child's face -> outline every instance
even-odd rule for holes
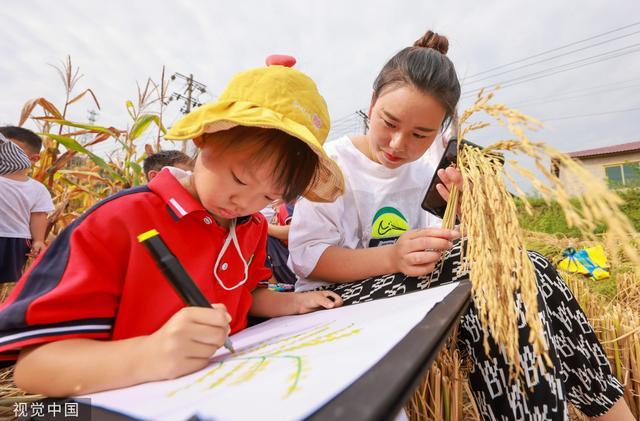
[[[32,150],[29,145],[24,142],[21,141],[16,139],[9,139],[21,148],[25,153],[28,157],[31,162],[34,163],[38,162],[38,161],[40,157],[40,153]]]
[[[445,109],[430,95],[421,92],[410,86],[406,85],[401,87],[385,90],[369,108],[370,129],[367,135],[370,152],[370,158],[388,168],[396,168],[419,159],[432,144],[439,133],[446,114]]]
[[[198,139],[195,144],[201,149],[194,166],[193,173],[193,182],[197,197],[205,208],[209,211],[220,225],[227,226],[230,221],[235,218],[252,214],[259,211],[275,200],[282,198],[282,193],[275,187],[273,172],[273,163],[269,162],[257,166],[249,164],[252,153],[250,150],[238,150],[228,149],[222,152],[214,140],[206,140]]]

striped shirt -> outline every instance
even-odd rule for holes
[[[8,174],[29,168],[31,167],[31,163],[28,157],[22,149],[17,145],[9,140],[0,133],[0,175]]]

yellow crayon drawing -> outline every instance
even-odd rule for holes
[[[250,381],[262,373],[267,372],[271,362],[278,360],[291,361],[291,370],[288,374],[286,389],[283,395],[284,400],[300,389],[301,382],[310,369],[304,356],[300,352],[306,348],[324,345],[360,333],[360,329],[355,327],[353,323],[341,328],[332,328],[333,321],[305,329],[295,334],[276,336],[250,346],[215,362],[205,373],[190,383],[167,393],[167,398],[174,398],[180,393],[196,389],[209,390],[222,386],[236,386]]]

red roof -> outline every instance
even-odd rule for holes
[[[633,142],[609,146],[598,148],[579,151],[568,153],[569,156],[573,158],[583,158],[628,152],[640,151],[640,141]]]

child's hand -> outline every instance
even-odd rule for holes
[[[337,294],[331,291],[310,291],[308,292],[294,293],[297,304],[298,314],[305,314],[322,308],[329,309],[339,307],[343,304],[342,298]]]
[[[213,304],[212,308],[186,307],[176,313],[158,330],[148,337],[146,354],[148,358],[142,362],[146,376],[149,380],[172,379],[190,373],[205,367],[210,362],[209,358],[222,346],[230,331],[229,323],[231,318],[223,304]]]
[[[392,261],[391,267],[395,268],[394,272],[400,272],[408,276],[423,276],[433,271],[443,251],[451,248],[453,240],[459,238],[459,233],[453,230],[434,228],[425,228],[427,229],[414,230],[404,233],[392,247],[392,252],[390,257]]]
[[[40,253],[46,246],[44,242],[42,241],[36,241],[32,243],[32,244],[29,255],[31,257],[37,257]]]

